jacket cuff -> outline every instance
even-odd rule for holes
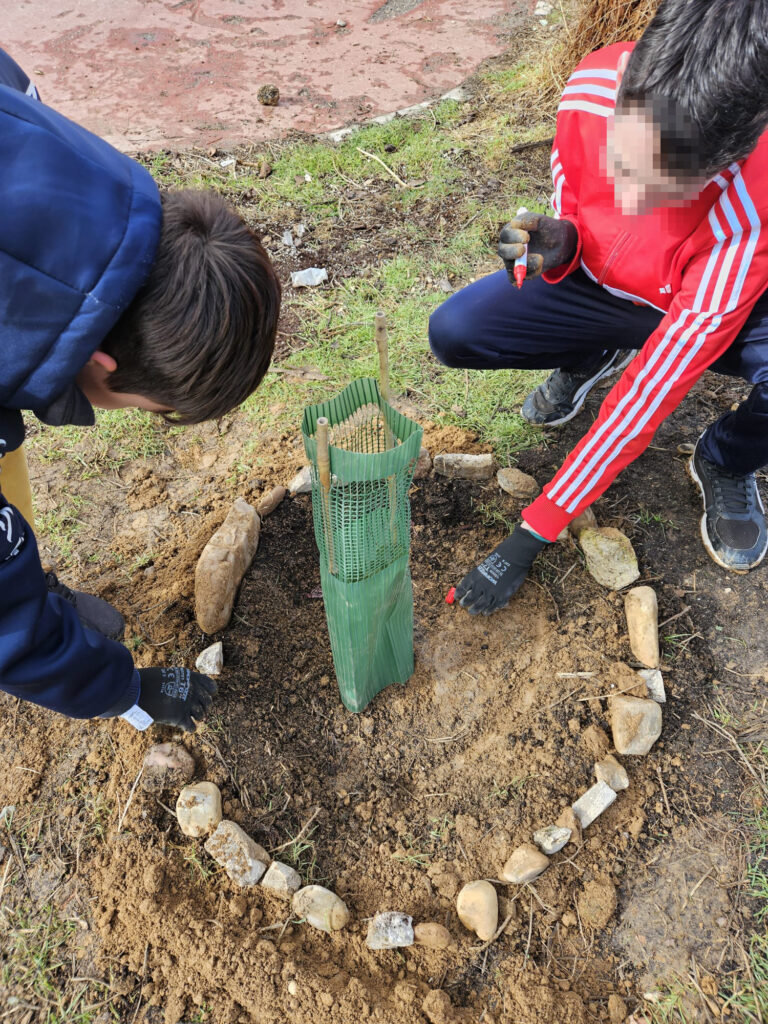
[[[95,717],[105,719],[121,716],[135,706],[139,700],[140,692],[140,679],[138,670],[134,669],[133,675],[129,684],[120,698],[107,710]]]
[[[541,494],[533,503],[522,510],[522,517],[532,530],[550,542],[556,541],[559,534],[576,517],[549,499],[545,494]]]
[[[568,220],[576,230],[577,234],[577,242],[575,252],[570,262],[561,265],[543,273],[542,277],[544,281],[550,284],[557,284],[577,269],[578,269],[581,263],[582,247],[582,240],[578,225],[572,218],[561,218],[564,220]]]

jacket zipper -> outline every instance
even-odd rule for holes
[[[597,281],[598,285],[603,285],[608,272],[618,256],[619,252],[623,248],[630,237],[629,232],[624,232],[619,238],[608,256]]]

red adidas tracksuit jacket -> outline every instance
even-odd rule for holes
[[[697,379],[733,342],[768,283],[768,132],[749,156],[716,175],[696,199],[679,208],[659,209],[644,215],[625,215],[614,206],[613,186],[605,174],[604,154],[608,121],[614,111],[618,60],[633,44],[617,44],[588,55],[569,78],[560,103],[552,159],[555,216],[570,220],[578,230],[578,248],[571,263],[543,275],[553,285],[580,266],[591,278],[611,293],[660,309],[665,315],[603,402],[598,418],[536,501],[522,511],[524,520],[541,536],[553,541],[567,524],[601,495],[624,467],[644,451],[662,420],[674,410]]]

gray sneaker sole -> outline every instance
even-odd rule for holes
[[[574,406],[571,412],[564,417],[544,423],[540,423],[529,419],[524,415],[521,408],[521,416],[530,425],[541,429],[561,426],[573,419],[579,414],[590,391],[600,380],[622,371],[635,356],[637,350],[632,350],[620,363],[608,366],[582,385],[574,395]]]
[[[695,469],[692,455],[687,464],[688,474],[692,481],[699,489],[704,507],[704,512],[700,521],[700,530],[703,546],[713,561],[718,565],[728,571],[740,575],[744,575],[761,564],[768,550],[768,541],[757,559],[745,568],[735,568],[723,561],[714,549],[709,538],[706,526],[706,496],[704,487]],[[758,501],[762,512],[764,513],[764,508],[758,492]]]

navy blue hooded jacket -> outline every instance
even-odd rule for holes
[[[24,71],[0,50],[0,415],[0,454],[16,449],[23,439],[22,410],[30,410],[47,422],[93,422],[92,409],[74,380],[148,277],[158,244],[162,214],[158,190],[146,169],[40,102]],[[127,648],[81,626],[74,606],[48,591],[32,530],[0,494],[0,690],[74,717],[86,718],[129,709],[139,697],[139,678]]]

